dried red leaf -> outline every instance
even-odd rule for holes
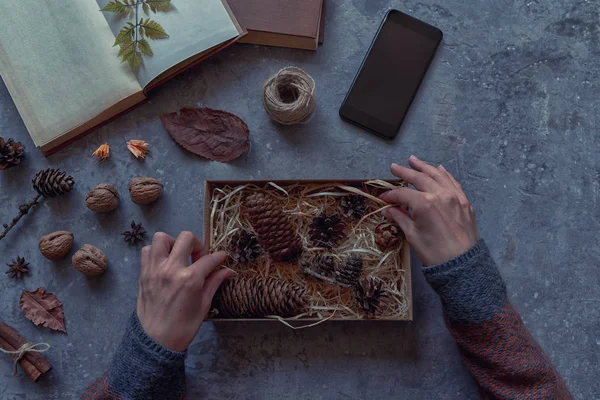
[[[50,329],[66,333],[62,303],[57,299],[55,295],[51,293],[46,293],[46,288],[39,288],[35,291],[23,291],[20,298],[20,306],[24,313],[26,318],[33,322],[37,326],[41,325]]]
[[[214,161],[227,162],[234,160],[249,149],[249,128],[240,118],[228,112],[206,108],[182,108],[179,113],[170,113],[161,116],[161,120],[166,129],[176,142],[189,151]]]

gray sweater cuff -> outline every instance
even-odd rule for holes
[[[505,285],[485,243],[482,239],[468,251],[453,259],[444,263],[423,268],[423,272],[427,281],[440,296],[446,318],[453,323],[463,323],[467,324],[478,323],[491,319],[504,307],[507,297]]]
[[[108,373],[109,387],[122,398],[130,400],[141,399],[158,399],[162,400],[181,399],[185,396],[185,369],[184,362],[186,353],[172,351],[162,346],[147,335],[141,325],[135,311],[130,319],[123,339],[115,355]]]

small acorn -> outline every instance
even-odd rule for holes
[[[100,184],[93,189],[89,191],[86,197],[86,204],[89,209],[95,212],[100,213],[110,212],[116,209],[119,203],[119,194],[116,188],[110,184]]]

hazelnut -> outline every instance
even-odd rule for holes
[[[132,201],[139,205],[145,205],[154,202],[162,195],[163,185],[157,180],[153,178],[137,177],[132,179],[129,185],[129,190]]]
[[[72,264],[77,270],[85,275],[92,276],[104,274],[103,273],[107,270],[108,260],[105,254],[100,249],[88,244],[84,244],[72,257]]]
[[[57,261],[65,257],[71,249],[74,241],[74,237],[72,233],[67,231],[56,231],[40,238],[39,243],[39,248],[42,255],[46,258],[52,261]]]
[[[112,184],[100,184],[93,189],[89,191],[86,197],[86,204],[89,209],[95,212],[101,213],[113,211],[118,207],[119,199],[119,195],[117,190]]]

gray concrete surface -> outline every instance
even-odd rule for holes
[[[21,375],[13,378],[9,360],[0,361],[0,399],[73,399],[108,366],[136,300],[139,252],[126,246],[119,234],[132,220],[143,221],[151,232],[162,230],[175,234],[185,229],[201,233],[203,179],[387,178],[391,161],[404,162],[411,153],[446,166],[461,180],[478,214],[480,227],[508,284],[510,296],[531,331],[563,375],[576,399],[599,399],[600,329],[600,250],[596,242],[600,225],[600,177],[598,127],[600,60],[599,7],[589,0],[445,1],[328,0],[326,43],[317,53],[238,44],[154,91],[150,102],[46,160],[34,147],[5,87],[0,84],[0,136],[20,139],[27,146],[28,158],[21,167],[0,173],[0,222],[5,222],[32,193],[30,179],[40,168],[59,167],[69,171],[77,181],[76,191],[64,199],[47,201],[0,242],[1,263],[23,254],[31,264],[32,272],[22,283],[0,278],[1,318],[33,341],[47,341],[53,346],[48,356],[56,368],[37,386]],[[191,399],[475,399],[476,390],[443,323],[438,298],[424,282],[416,259],[413,267],[415,316],[414,323],[331,323],[298,332],[276,323],[205,324],[189,351],[187,363]],[[388,143],[343,123],[337,116],[338,108],[386,9],[396,7],[442,28],[445,40],[399,137]],[[236,113],[250,125],[252,146],[250,154],[230,164],[210,163],[184,151],[164,131],[158,115],[185,106],[207,106]],[[262,109],[259,93],[265,78],[287,64],[300,66],[314,76],[318,85],[319,113],[309,126],[285,128],[272,124]],[[53,264],[43,259],[36,248],[39,236],[58,229],[74,231],[77,245],[91,243],[105,250],[110,259],[110,271],[100,279],[86,279],[71,267],[69,260]],[[69,334],[63,335],[36,328],[24,318],[17,302],[21,290],[44,286],[62,300]],[[102,181],[115,184],[125,197],[116,213],[101,217],[85,209],[85,193]],[[127,182],[135,175],[154,176],[165,184],[165,195],[156,205],[140,208],[127,200]],[[151,155],[144,163],[134,160],[123,145],[130,138],[143,138],[152,145]],[[112,147],[110,160],[99,166],[89,154],[104,141]]]

